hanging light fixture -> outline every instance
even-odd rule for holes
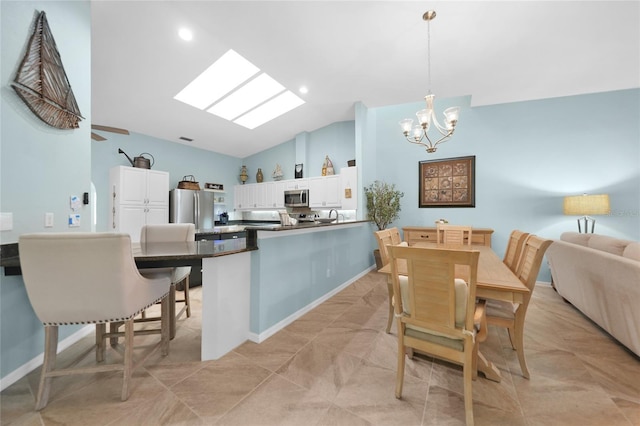
[[[436,11],[430,10],[423,14],[423,20],[427,21],[428,27],[428,44],[427,48],[428,70],[428,81],[429,89],[428,93],[425,97],[426,105],[426,109],[420,110],[416,114],[419,123],[413,126],[413,119],[405,119],[399,122],[403,133],[407,140],[412,143],[424,146],[428,153],[436,152],[437,145],[450,139],[453,134],[458,120],[460,108],[456,107],[447,108],[444,112],[445,120],[444,126],[437,122],[434,110],[434,100],[435,96],[431,92],[431,68],[430,45],[430,23],[436,16]],[[434,126],[438,133],[432,132],[431,138],[427,132]]]

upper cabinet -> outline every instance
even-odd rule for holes
[[[325,176],[239,185],[234,186],[234,207],[236,211],[249,210],[271,210],[284,209],[284,191],[291,190],[309,189],[309,208],[314,209],[324,209],[339,208],[353,210],[357,209],[357,169],[354,167],[342,168],[340,175]]]
[[[132,241],[137,242],[140,238],[140,233],[142,226],[149,224],[168,223],[169,187],[169,172],[123,166],[117,166],[110,169],[111,209],[111,231],[129,233]]]
[[[309,178],[309,206],[311,209],[326,208],[336,208],[341,206],[339,194],[340,180],[340,175],[332,175],[330,176],[325,176]]]

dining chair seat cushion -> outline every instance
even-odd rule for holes
[[[488,299],[486,305],[486,315],[489,317],[495,317],[508,319],[515,320],[515,313],[519,306],[519,305],[510,302]]]
[[[456,278],[455,281],[456,305],[455,316],[455,321],[456,327],[463,327],[467,305],[468,287],[467,283],[462,279]],[[410,314],[409,305],[408,286],[409,288],[408,277],[401,275],[399,279],[404,313]]]

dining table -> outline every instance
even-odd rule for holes
[[[430,242],[418,242],[410,247],[435,248],[441,248],[459,250],[472,250],[479,251],[479,255],[476,288],[476,298],[481,299],[490,299],[522,304],[529,290],[489,246],[479,245],[447,245]],[[502,379],[499,369],[479,350],[477,359],[478,371],[483,372],[486,378],[498,382]],[[456,275],[464,279],[468,274],[464,266],[456,267]],[[398,262],[398,272],[402,275],[407,275],[407,263]],[[391,275],[391,266],[389,262],[378,271],[382,273]]]

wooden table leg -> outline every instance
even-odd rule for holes
[[[478,371],[484,373],[485,377],[490,380],[497,382],[501,382],[501,374],[499,370],[493,363],[486,359],[486,357],[478,350],[477,359],[477,363]]]

